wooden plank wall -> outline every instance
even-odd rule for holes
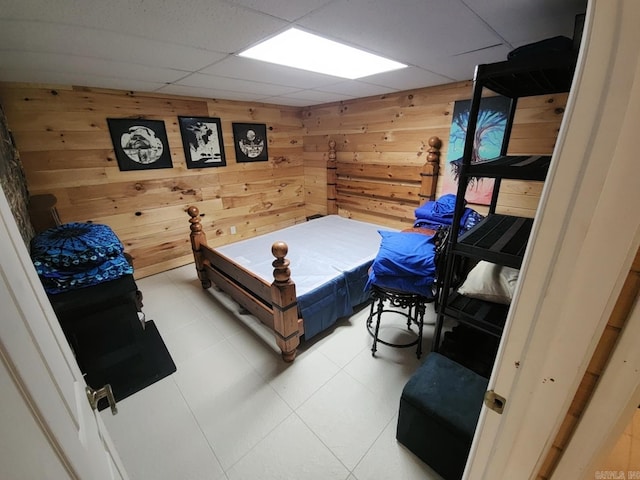
[[[58,211],[63,222],[94,221],[113,227],[133,258],[138,278],[191,262],[185,209],[195,204],[204,215],[203,222],[210,244],[215,246],[280,228],[303,220],[308,215],[327,213],[327,174],[328,140],[336,140],[339,169],[340,214],[400,228],[408,225],[419,202],[415,181],[398,174],[403,171],[420,171],[426,160],[429,138],[436,135],[442,139],[441,174],[445,172],[448,137],[454,101],[470,98],[470,81],[299,109],[292,107],[67,86],[50,86],[0,83],[0,99],[23,162],[31,194],[52,193],[58,198]],[[106,122],[106,118],[145,118],[165,121],[173,164],[171,169],[121,172],[118,168]],[[567,95],[554,95],[520,100],[509,153],[548,153],[552,151]],[[221,117],[227,166],[187,170],[177,120],[178,115]],[[268,125],[269,162],[235,163],[231,122],[254,122]],[[503,182],[498,209],[502,212],[534,216],[542,185],[523,182]],[[365,184],[354,181],[352,171],[364,169],[394,176],[394,184],[378,189],[374,178]],[[230,235],[231,226],[235,226],[238,234]]]
[[[73,87],[0,83],[0,103],[4,109],[25,170],[30,194],[53,193],[58,199],[57,209],[63,222],[90,221],[107,224],[116,232],[133,258],[136,278],[142,277],[191,262],[187,207],[195,204],[204,215],[203,222],[210,244],[215,246],[280,228],[304,220],[304,180],[301,113],[299,108],[250,103]],[[106,118],[143,118],[165,121],[173,168],[141,171],[119,171],[107,125]],[[177,120],[179,116],[221,117],[227,167],[187,169]],[[263,123],[267,125],[269,162],[236,163],[231,122]],[[231,235],[230,226],[236,226],[237,234]]]
[[[330,138],[336,142],[338,164],[342,166],[343,174],[338,173],[339,213],[353,218],[378,222],[401,228],[411,223],[419,199],[406,194],[409,190],[407,182],[398,181],[396,191],[387,189],[360,191],[356,188],[349,188],[348,164],[356,167],[380,165],[393,172],[393,167],[422,166],[425,162],[429,137],[436,136],[442,140],[440,174],[446,174],[446,155],[454,101],[470,99],[473,85],[468,81],[440,86],[305,108],[302,115],[305,130],[304,147],[306,208],[308,213],[325,213],[327,147]],[[508,153],[517,154],[551,154],[566,104],[567,94],[523,98],[519,101]],[[543,185],[534,182],[504,181],[500,192],[498,212],[534,217]],[[483,213],[487,208],[470,205]],[[437,191],[437,197],[443,194],[439,184]]]

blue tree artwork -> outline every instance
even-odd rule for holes
[[[488,161],[499,156],[505,132],[510,101],[507,97],[498,96],[483,98],[480,105],[473,145],[471,163],[483,162]],[[443,181],[443,193],[456,193],[459,169],[462,159],[466,137],[469,118],[470,100],[455,102],[447,151],[446,171]],[[470,178],[465,197],[468,203],[486,205],[490,203],[494,180],[487,178]]]

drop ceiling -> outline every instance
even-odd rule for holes
[[[297,106],[306,106],[443,84],[472,78],[475,64],[505,60],[508,52],[516,47],[558,35],[573,37],[575,14],[585,12],[587,0],[173,0],[0,0],[0,81],[86,86]],[[350,80],[278,66],[235,56],[241,51],[292,26],[410,65],[406,69]]]

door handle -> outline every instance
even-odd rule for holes
[[[110,384],[107,384],[101,388],[97,390],[94,389],[89,386],[86,386],[86,391],[87,397],[91,407],[95,411],[98,407],[98,403],[100,399],[107,398],[111,411],[112,415],[116,415],[118,412],[115,398],[113,394],[112,389]]]

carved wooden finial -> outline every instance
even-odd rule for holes
[[[440,138],[436,136],[429,138],[428,143],[430,147],[428,150],[427,161],[431,163],[439,164],[440,154],[440,149],[442,145],[442,142]]]
[[[193,218],[199,216],[199,210],[198,208],[194,206],[190,206],[189,208],[188,206],[187,213]]]
[[[428,143],[429,147],[426,160],[421,176],[421,191],[420,189],[421,205],[424,201],[435,200],[437,179],[439,174],[440,150],[442,142],[438,136],[429,137]]]
[[[189,219],[190,225],[190,229],[193,234],[198,234],[202,232],[201,218],[200,217],[198,207],[192,206],[187,209],[187,212],[191,218]]]
[[[285,258],[288,252],[288,247],[286,243],[279,240],[272,245],[272,253],[276,259],[272,263],[274,270],[273,274],[275,283],[286,283],[290,281],[291,272],[289,268],[290,261]]]

